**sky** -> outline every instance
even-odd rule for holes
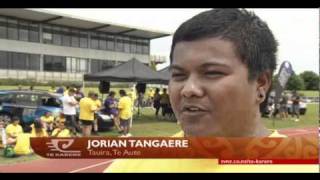
[[[298,74],[306,70],[315,72],[319,75],[319,9],[246,9],[252,11],[268,24],[279,44],[277,57],[278,61],[277,63],[279,69],[281,62],[286,60],[291,62],[294,71]],[[168,32],[172,34],[179,26],[182,23],[195,15],[209,9],[116,9],[45,9],[46,11],[57,12],[84,18],[105,22],[111,22],[124,25],[150,29],[153,30]],[[151,40],[151,55],[156,55],[167,56],[167,62],[169,58],[172,36],[165,37]],[[156,66],[158,70],[161,69],[169,64],[169,62]]]

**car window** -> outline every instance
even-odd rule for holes
[[[0,103],[14,103],[14,94],[1,94],[0,97]]]
[[[61,101],[58,99],[53,97],[47,96],[42,96],[41,99],[41,105],[44,106],[59,107],[61,107]]]
[[[17,94],[16,99],[16,103],[17,105],[32,106],[37,106],[38,99],[38,95],[30,94]]]

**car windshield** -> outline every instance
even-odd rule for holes
[[[41,105],[44,106],[57,107],[61,107],[61,101],[57,98],[47,96],[43,96],[41,99]]]
[[[37,106],[38,102],[37,104],[38,100],[38,95],[32,94],[17,94],[16,97],[16,104],[20,105],[29,106]]]

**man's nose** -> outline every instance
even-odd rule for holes
[[[200,81],[194,76],[189,76],[188,80],[186,81],[185,82],[185,83],[182,90],[181,89],[181,94],[182,96],[187,98],[194,97],[200,97],[204,95],[204,92],[200,84]]]

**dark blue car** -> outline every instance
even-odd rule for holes
[[[39,91],[17,90],[0,90],[0,120],[4,120],[7,124],[14,115],[20,117],[22,126],[28,125],[32,124],[35,119],[39,118],[47,112],[52,112],[53,116],[58,116],[61,112],[62,103],[61,101],[62,95],[53,93],[49,93],[46,91]]]
[[[24,127],[32,124],[35,119],[39,118],[44,115],[48,111],[52,113],[54,117],[58,117],[62,111],[62,99],[63,95],[56,93],[50,93],[46,91],[40,91],[32,90],[34,91],[26,90],[0,90],[0,120],[4,120],[7,125],[13,116],[18,116],[21,120],[20,124]],[[98,123],[99,131],[105,131],[110,129],[114,126],[113,120],[109,118],[100,111],[97,113],[98,117]]]

